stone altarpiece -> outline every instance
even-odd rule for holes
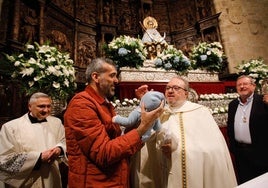
[[[220,40],[218,21],[219,14],[215,13],[213,7],[212,0],[194,0],[180,1],[158,0],[101,0],[97,1],[79,0],[4,0],[1,6],[0,29],[0,48],[1,52],[10,53],[17,52],[22,50],[25,43],[35,41],[41,43],[48,41],[63,51],[69,52],[74,60],[77,74],[78,91],[84,87],[85,79],[84,72],[87,65],[96,56],[104,55],[102,48],[103,44],[110,42],[114,37],[121,35],[128,35],[134,37],[141,37],[144,31],[139,23],[147,16],[152,16],[157,20],[159,25],[158,29],[160,33],[166,33],[166,41],[188,54],[191,47],[200,41]],[[3,74],[0,77],[0,111],[1,121],[5,121],[19,116],[26,111],[26,102],[19,94],[18,87]]]

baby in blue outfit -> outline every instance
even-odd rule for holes
[[[144,94],[142,98],[141,97],[140,105],[131,112],[130,113],[128,117],[123,117],[119,115],[114,116],[113,118],[113,122],[116,123],[117,123],[126,128],[135,127],[140,123],[141,113],[141,105],[143,102],[146,110],[147,111],[151,111],[157,108],[160,104],[162,100],[165,100],[164,94],[160,92],[156,91],[148,91],[148,92]],[[152,130],[156,131],[160,130],[161,126],[161,124],[159,118],[152,124],[152,125],[150,129],[148,129],[146,133],[142,136],[142,141],[145,142],[150,138]]]

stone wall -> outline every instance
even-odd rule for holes
[[[267,48],[268,40],[268,0],[214,0],[214,5],[217,12],[222,12],[219,18],[219,23],[221,31],[221,36],[222,40],[229,63],[229,69],[230,73],[234,73],[237,71],[234,67],[238,64],[243,60],[247,60],[260,57],[264,59],[267,65],[268,59],[268,46]]]

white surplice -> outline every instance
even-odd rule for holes
[[[226,142],[209,109],[198,104],[187,101],[180,107],[171,109],[167,107],[162,117],[162,124],[163,130],[151,137],[151,138],[142,149],[140,153],[136,155],[135,164],[133,161],[132,176],[132,187],[138,188],[184,188],[234,188],[237,184],[234,169]],[[160,149],[160,145],[163,141],[163,135],[168,134],[172,141],[173,149],[171,156],[171,160],[164,155],[163,154]]]
[[[28,114],[26,114],[21,117],[8,122],[3,125],[0,132],[0,180],[3,181],[11,187],[21,187],[19,186],[35,188],[61,188],[61,180],[58,162],[63,160],[61,159],[57,160],[52,164],[46,164],[42,163],[39,170],[33,170],[34,167],[41,153],[41,152],[58,146],[62,148],[65,154],[66,150],[65,131],[60,119],[52,116],[47,116],[47,122],[37,123],[32,124],[29,119]],[[65,161],[67,161],[66,154],[63,157]]]

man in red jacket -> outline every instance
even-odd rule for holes
[[[158,118],[163,111],[164,102],[156,109],[150,112],[146,112],[142,104],[141,121],[140,126],[121,136],[121,130],[119,125],[112,123],[112,118],[115,114],[114,108],[108,99],[114,95],[115,91],[115,86],[118,82],[116,67],[110,59],[98,58],[92,61],[88,66],[86,72],[86,77],[88,84],[85,90],[75,95],[70,102],[64,116],[64,122],[66,133],[67,150],[69,162],[69,175],[68,180],[69,188],[75,188],[79,187],[87,188],[91,187],[102,188],[106,187],[129,188],[129,157],[139,151],[143,145],[141,137],[150,127],[154,120]]]

